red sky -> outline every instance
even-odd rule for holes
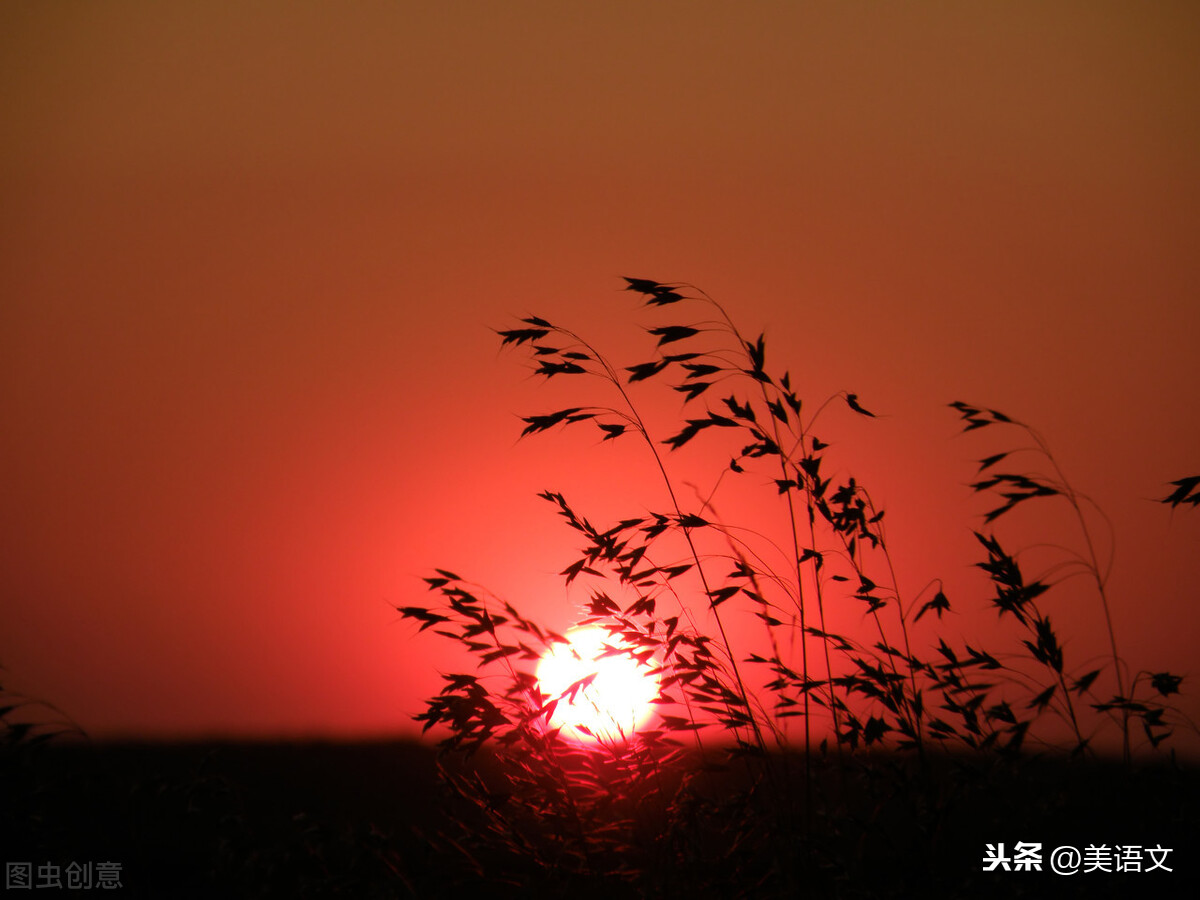
[[[830,418],[839,458],[888,509],[907,590],[941,575],[964,609],[984,604],[969,530],[984,507],[967,495],[973,460],[1003,447],[959,437],[949,400],[984,402],[1038,426],[1074,484],[1095,499],[1115,524],[1114,617],[1132,666],[1199,676],[1196,550],[1200,513],[1156,505],[1170,480],[1200,471],[1196,337],[1200,329],[1200,10],[1192,4],[877,4],[561,3],[157,4],[150,1],[96,4],[5,3],[0,10],[0,646],[7,684],[57,704],[94,735],[361,735],[402,731],[458,659],[399,619],[392,607],[424,599],[420,579],[433,565],[456,569],[565,629],[579,601],[553,575],[572,559],[573,541],[535,491],[560,489],[603,522],[663,502],[638,453],[571,433],[517,443],[518,414],[546,411],[559,396],[535,383],[488,329],[536,312],[591,336],[623,366],[648,359],[643,316],[618,276],[693,281],[726,304],[748,333],[765,328],[771,352],[812,402],[849,389],[883,416],[875,422]],[[1079,662],[1105,650],[1094,602],[1067,595],[1059,612]],[[1028,517],[1007,531],[1014,542],[1061,539]]]

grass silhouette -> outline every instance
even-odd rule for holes
[[[548,697],[537,682],[536,663],[565,637],[457,573],[438,569],[426,579],[432,599],[398,608],[404,617],[460,647],[464,663],[416,718],[440,737],[440,753],[416,744],[360,745],[100,746],[57,739],[77,730],[63,714],[0,690],[0,837],[9,861],[119,860],[129,896],[571,897],[893,897],[935,892],[948,896],[1196,896],[1187,850],[1196,844],[1200,780],[1170,752],[1174,731],[1194,726],[1171,704],[1184,679],[1172,672],[1126,665],[1110,614],[1108,563],[1098,549],[1103,516],[1063,474],[1040,433],[1000,411],[958,401],[950,404],[965,430],[996,438],[970,489],[994,501],[975,532],[988,591],[952,601],[937,579],[912,596],[899,592],[887,530],[894,525],[858,479],[839,473],[827,425],[837,415],[873,418],[871,403],[848,391],[813,404],[768,362],[765,338],[743,336],[721,305],[691,286],[626,279],[648,308],[694,311],[694,316],[649,327],[651,359],[619,368],[575,333],[534,315],[499,333],[501,344],[527,353],[536,374],[579,384],[581,404],[523,417],[525,437],[565,427],[594,428],[600,440],[638,441],[664,486],[665,504],[597,525],[556,489],[539,494],[579,539],[579,550],[560,575],[587,596],[577,625],[604,629],[610,653],[652,668],[657,675],[656,715],[641,729],[583,740],[554,720],[557,708],[591,689],[587,676]],[[1173,847],[1174,872],[1055,875],[981,871],[987,843],[1025,841]],[[993,528],[1014,507],[1064,504],[1071,528],[1050,564],[1031,575]],[[1076,575],[1090,585],[1110,644],[1107,659],[1076,661],[1051,614],[1055,586]],[[780,508],[781,535],[722,519],[728,493],[762,493]],[[717,459],[709,491],[687,493],[670,456],[695,442]],[[642,388],[682,397],[684,413],[672,429],[657,435],[642,414]],[[964,640],[947,623],[952,610],[990,607],[999,626]],[[1200,475],[1175,480],[1161,502],[1172,509],[1200,505]],[[845,629],[848,609],[862,624]]]
[[[555,708],[588,685],[576,684],[556,697],[542,694],[532,667],[561,636],[454,572],[440,569],[426,579],[435,601],[398,607],[402,615],[460,645],[474,670],[452,675],[417,720],[442,734],[443,771],[461,826],[455,846],[501,884],[538,877],[562,887],[615,885],[647,895],[889,896],[900,883],[929,887],[934,856],[951,850],[978,861],[983,843],[956,844],[1013,796],[1027,797],[1047,754],[1075,761],[1083,782],[1101,770],[1133,785],[1179,727],[1193,727],[1170,702],[1183,680],[1168,671],[1131,670],[1121,656],[1111,618],[1106,565],[1097,552],[1091,502],[1068,482],[1039,432],[1002,412],[959,401],[951,403],[967,431],[987,429],[1003,442],[980,463],[972,489],[997,501],[975,533],[992,593],[980,599],[1017,630],[1014,644],[950,638],[939,629],[952,604],[937,580],[912,597],[899,592],[884,517],[865,485],[835,473],[821,428],[840,404],[849,415],[874,418],[863,399],[845,391],[812,406],[787,374],[768,366],[765,338],[744,336],[722,305],[692,285],[626,278],[626,286],[652,308],[691,313],[646,330],[656,341],[652,359],[619,368],[579,334],[535,315],[498,334],[503,345],[527,352],[537,376],[579,380],[581,404],[523,417],[523,437],[574,426],[596,428],[603,440],[638,440],[667,491],[665,507],[596,525],[554,489],[540,494],[578,535],[582,549],[560,575],[589,591],[581,625],[600,626],[612,636],[610,651],[653,666],[660,682],[656,721],[639,731],[584,744],[551,723]],[[1079,550],[1061,547],[1061,560],[1032,578],[995,534],[994,523],[1020,504],[1066,502],[1078,529]],[[1074,574],[1087,575],[1107,628],[1110,658],[1083,666],[1070,659],[1046,600],[1056,583]],[[785,514],[786,535],[771,535],[719,517],[717,492],[761,490],[764,483]],[[720,461],[711,493],[687,500],[668,466],[670,453],[704,439]],[[652,434],[630,385],[651,381],[683,396],[684,412],[673,434]],[[863,625],[853,634],[836,633],[828,623],[847,606],[861,611]],[[1094,746],[1107,731],[1118,736],[1123,761],[1113,770]],[[1163,503],[1195,505],[1197,479],[1181,479]],[[1030,802],[1023,813],[1052,821],[1056,810]],[[754,619],[758,636],[748,641],[736,619]],[[961,866],[942,886],[965,890]]]

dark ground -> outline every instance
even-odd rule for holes
[[[450,829],[432,750],[412,743],[115,745],[52,743],[38,747],[6,747],[0,754],[0,856],[5,864],[33,863],[34,896],[78,893],[37,887],[39,865],[58,864],[63,881],[69,863],[119,862],[122,890],[100,894],[121,897],[225,897],[662,896],[835,896],[839,897],[938,896],[1024,897],[1029,896],[1195,897],[1200,780],[1195,771],[1162,764],[1129,770],[1117,763],[1027,762],[1018,767],[944,760],[925,774],[920,791],[892,791],[893,759],[875,758],[841,788],[829,788],[843,811],[836,832],[813,843],[825,847],[829,875],[806,890],[763,890],[732,882],[706,888],[707,877],[658,880],[649,889],[518,872],[516,887],[473,869],[441,835]],[[1122,845],[1171,848],[1165,861],[1175,872],[1079,873],[980,872],[987,843],[1004,842],[1010,855],[1016,841],[1042,842],[1046,858],[1057,846]]]

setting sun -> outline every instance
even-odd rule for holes
[[[541,692],[551,700],[559,699],[549,723],[551,727],[562,727],[563,734],[582,740],[620,740],[630,735],[646,722],[652,711],[652,702],[658,692],[657,678],[650,669],[624,652],[611,652],[625,649],[625,644],[599,627],[590,626],[571,630],[566,636],[568,642],[555,644],[544,654],[538,666],[537,675]],[[572,695],[571,688],[588,677],[592,678]]]

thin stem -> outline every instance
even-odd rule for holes
[[[804,682],[803,709],[805,744],[805,827],[811,826],[812,806],[812,752],[810,677],[804,584],[800,560],[801,552],[795,505],[789,490],[786,503],[792,542],[792,556],[796,580],[800,634],[802,677]],[[839,756],[841,752],[841,743],[837,736],[839,730],[837,705],[834,693],[832,669],[827,642],[823,642],[830,699],[830,709]],[[702,290],[695,288],[705,300],[718,310],[731,334],[737,341],[743,357],[748,344],[723,306]],[[784,457],[778,419],[772,414],[770,420],[782,481],[788,481],[788,459]],[[814,577],[819,615],[822,631],[826,630],[820,578]],[[765,406],[770,403],[764,382],[756,379]],[[797,415],[800,432],[798,436],[802,453],[805,430]],[[812,524],[810,495],[810,530]]]
[[[1093,540],[1076,493],[1068,481],[1042,437],[1033,429],[1028,426],[1023,426],[1033,439],[1056,472],[1063,490],[1063,494],[1074,511],[1084,539],[1092,573],[1101,602],[1109,638],[1119,695],[1126,700],[1122,662],[1117,646],[1115,631],[1106,589],[1106,578],[1101,575],[1099,561]],[[1123,759],[1127,765],[1131,760],[1129,725],[1129,712],[1125,709],[1123,717]]]
[[[639,432],[646,443],[660,473],[676,515],[681,521],[681,529],[700,578],[730,664],[739,695],[743,703],[759,748],[766,754],[767,748],[757,720],[753,714],[748,694],[737,664],[736,658],[719,610],[711,601],[713,593],[704,569],[702,561],[691,534],[691,528],[682,524],[683,514],[675,492],[673,484],[657,449],[641,416],[617,374],[605,358],[589,343],[567,329],[556,329],[575,340],[585,347],[603,367],[609,380],[620,393]]]

